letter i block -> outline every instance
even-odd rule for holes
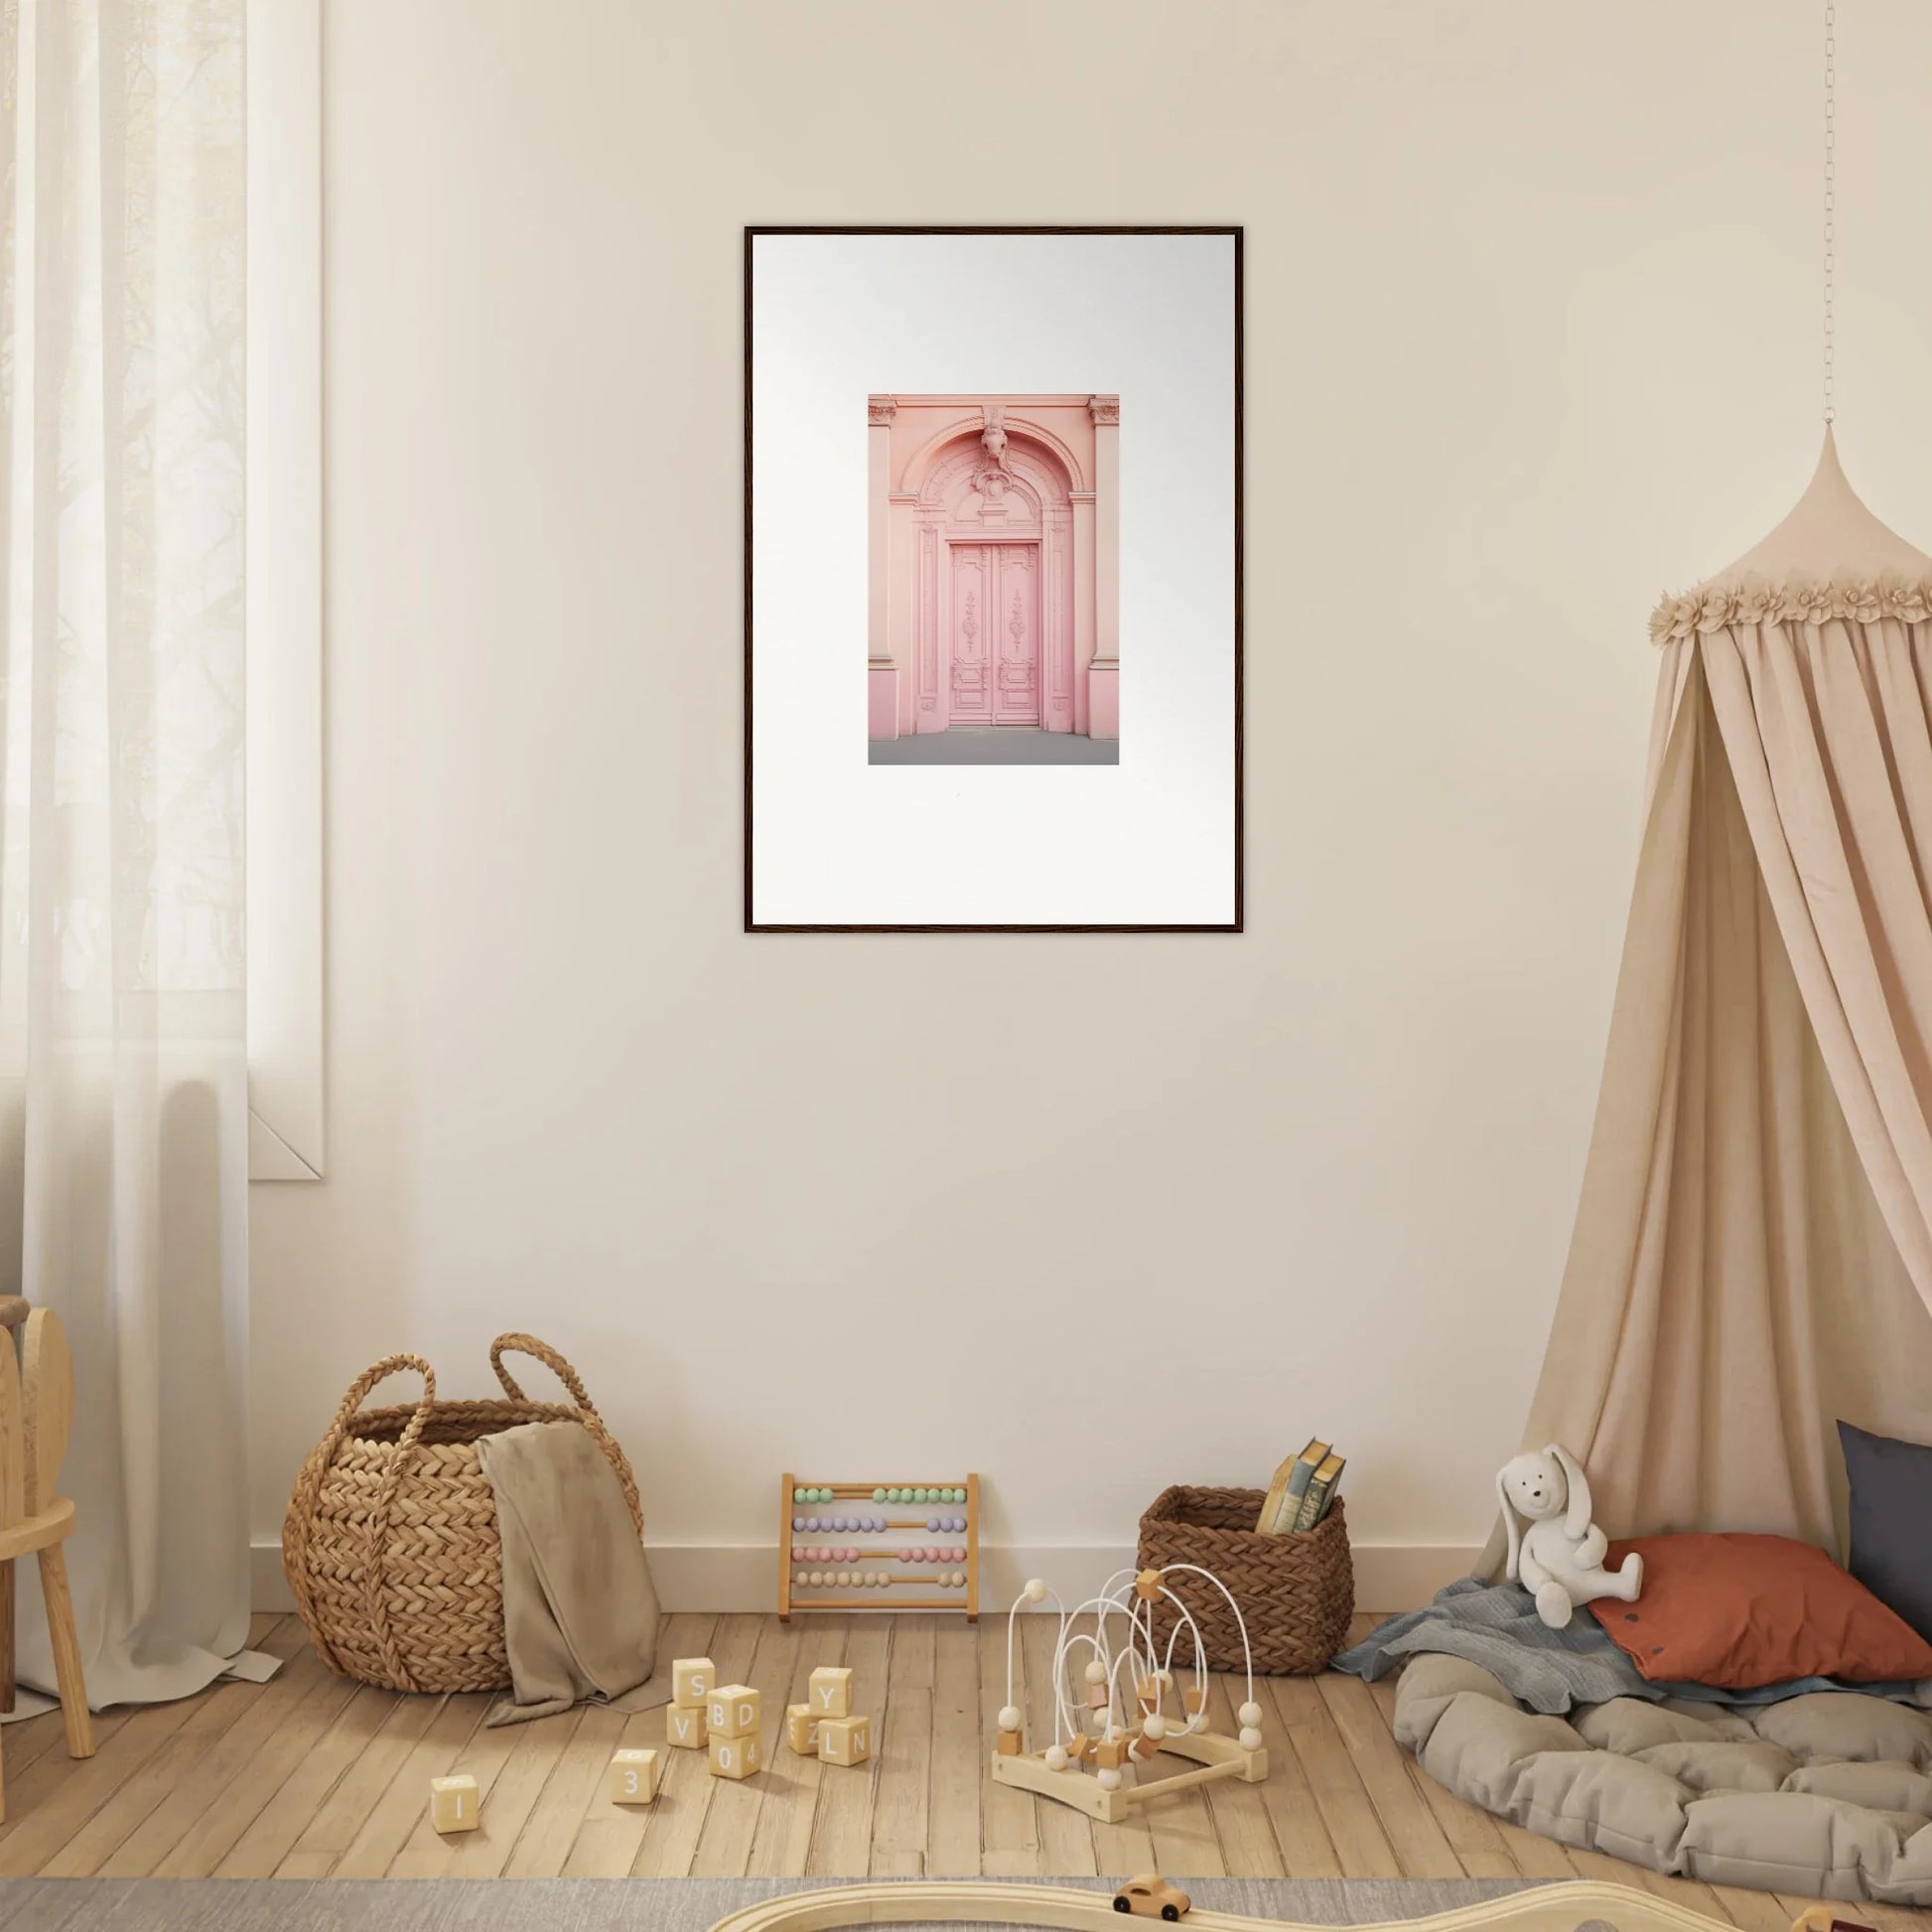
[[[659,1756],[655,1750],[646,1748],[624,1748],[615,1752],[610,1767],[609,1797],[612,1803],[621,1805],[641,1805],[653,1802],[657,1791]]]
[[[809,1704],[802,1703],[786,1706],[786,1737],[789,1748],[796,1754],[809,1756],[818,1754],[818,1721],[813,1716]]]
[[[746,1734],[731,1736],[711,1736],[709,1743],[709,1769],[713,1776],[742,1781],[761,1768],[760,1744],[759,1734],[755,1730]]]
[[[869,1717],[849,1716],[822,1720],[819,1725],[819,1756],[822,1762],[847,1766],[857,1765],[867,1760],[871,1753],[871,1721]]]
[[[430,1782],[432,1826],[440,1834],[453,1834],[477,1830],[481,1821],[481,1803],[478,1783],[474,1776],[463,1774],[434,1778]]]
[[[716,1672],[713,1661],[706,1657],[673,1660],[673,1704],[679,1708],[690,1709],[704,1706],[716,1685]]]
[[[666,1709],[666,1742],[671,1747],[700,1750],[706,1748],[707,1736],[706,1715],[703,1708],[688,1708],[672,1705]]]
[[[761,1726],[761,1694],[757,1690],[741,1684],[714,1689],[706,1705],[706,1725],[710,1738],[756,1735]]]
[[[818,1667],[811,1672],[808,1685],[810,1707],[814,1716],[821,1719],[848,1717],[851,1713],[851,1692],[852,1670],[848,1667]]]

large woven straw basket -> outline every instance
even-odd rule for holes
[[[494,1339],[488,1355],[507,1399],[437,1402],[432,1368],[415,1354],[395,1354],[372,1365],[349,1389],[329,1430],[298,1474],[283,1531],[284,1568],[300,1613],[321,1658],[336,1671],[362,1682],[403,1692],[494,1691],[510,1684],[503,1622],[501,1543],[492,1493],[476,1449],[480,1439],[531,1422],[575,1423],[588,1430],[612,1464],[641,1536],[641,1510],[633,1473],[570,1364],[550,1346],[528,1334],[508,1333]],[[502,1363],[507,1350],[530,1355],[552,1368],[572,1397],[571,1405],[531,1402]],[[360,1403],[385,1377],[405,1368],[421,1374],[425,1393],[416,1405],[362,1411]]]
[[[1260,1489],[1173,1486],[1164,1491],[1141,1519],[1138,1556],[1141,1569],[1192,1563],[1215,1574],[1241,1606],[1257,1675],[1297,1675],[1320,1673],[1345,1642],[1353,1610],[1352,1567],[1340,1497],[1320,1524],[1307,1532],[1263,1536],[1253,1529],[1266,1496]],[[1202,1581],[1181,1576],[1168,1580],[1201,1631],[1208,1664],[1218,1671],[1241,1671],[1244,1661],[1240,1626],[1221,1594]],[[1182,1631],[1173,1651],[1177,1665],[1192,1666],[1192,1637],[1165,1597],[1152,1606],[1158,1641],[1164,1649],[1176,1623]]]

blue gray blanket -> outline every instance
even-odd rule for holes
[[[1359,1644],[1333,1659],[1333,1668],[1373,1681],[1391,1672],[1409,1653],[1436,1652],[1459,1656],[1489,1670],[1522,1704],[1539,1713],[1562,1715],[1577,1705],[1595,1705],[1619,1697],[1756,1707],[1812,1692],[1851,1689],[1932,1709],[1932,1681],[1849,1685],[1830,1678],[1810,1677],[1742,1691],[1695,1683],[1658,1683],[1645,1679],[1589,1612],[1581,1609],[1566,1628],[1554,1631],[1542,1623],[1527,1591],[1515,1585],[1491,1586],[1466,1578],[1445,1587],[1427,1607],[1390,1619]]]

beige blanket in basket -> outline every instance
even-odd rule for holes
[[[527,1423],[483,1439],[478,1445],[481,1462],[494,1494],[502,1545],[504,1619],[512,1692],[492,1707],[485,1724],[495,1725],[552,1715],[592,1697],[624,1711],[645,1711],[670,1702],[671,1674],[654,1675],[659,1608],[646,1558],[616,1474],[591,1435],[573,1421]]]

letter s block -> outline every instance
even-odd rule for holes
[[[713,1661],[706,1657],[673,1660],[673,1702],[677,1707],[688,1709],[700,1707],[706,1703],[716,1685],[716,1672]]]

